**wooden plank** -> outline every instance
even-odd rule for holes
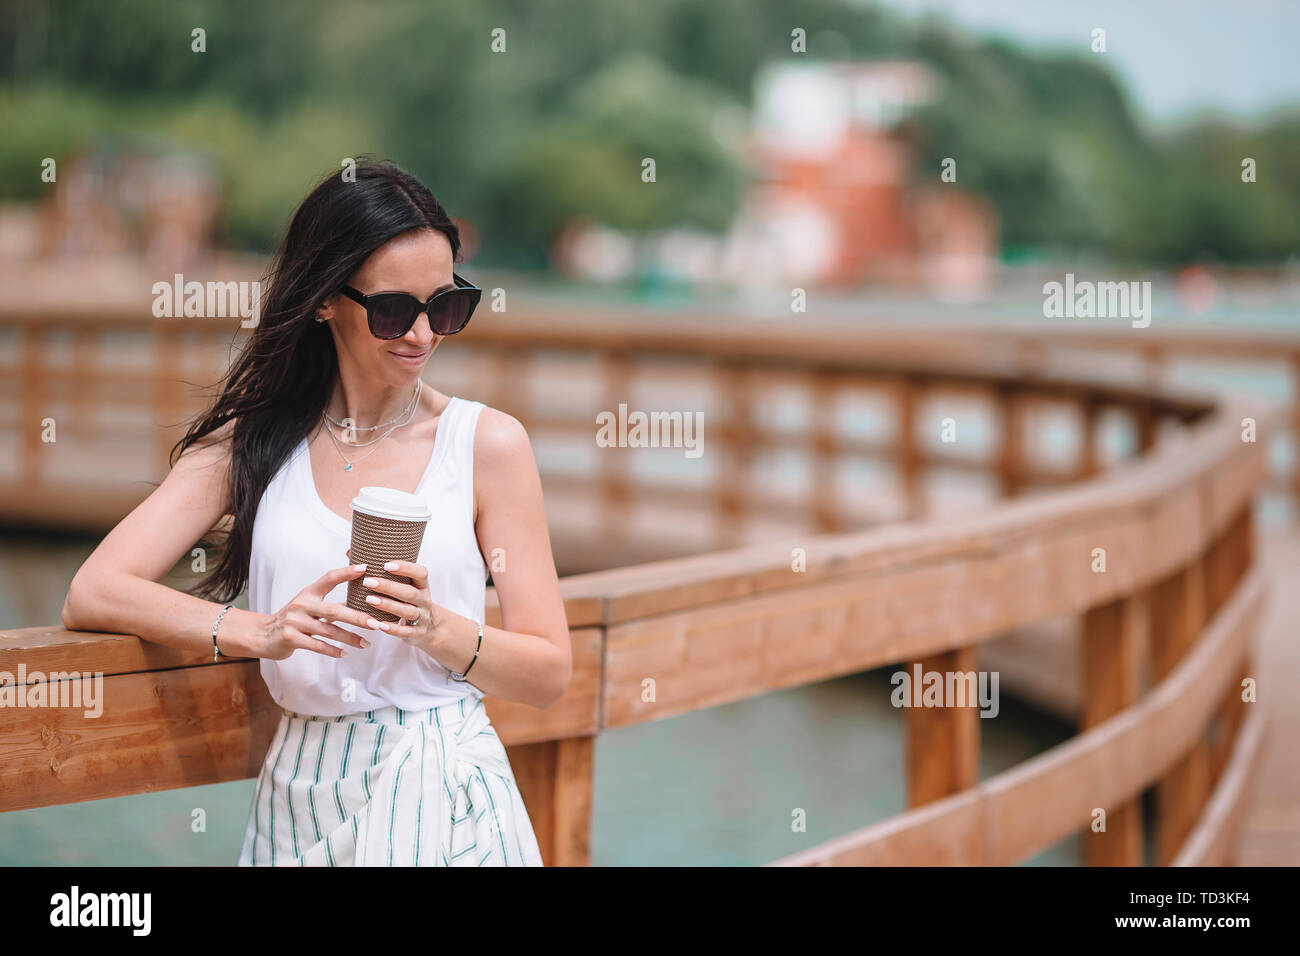
[[[621,541],[628,540],[627,510],[631,495],[629,471],[629,449],[616,446],[597,447],[599,480],[597,502],[601,517],[600,524],[603,534],[610,539]],[[601,368],[604,406],[603,410],[618,417],[619,405],[627,402],[633,369],[631,356],[624,349],[606,353],[601,360]],[[593,422],[593,441],[595,426]]]
[[[944,701],[944,707],[908,706],[906,713],[906,763],[908,807],[915,808],[974,787],[978,777],[979,735],[979,702],[977,697],[960,706],[954,701]],[[942,675],[977,673],[974,648],[968,647],[915,661],[922,676],[932,672]],[[909,678],[915,671],[910,663],[906,668]]]
[[[122,674],[210,664],[210,652],[187,652],[142,640],[136,636],[84,631],[70,631],[54,625],[0,631],[0,670],[16,674],[21,664],[27,672],[77,671]],[[599,619],[599,608],[588,598],[566,601],[574,659],[573,686],[581,686],[590,672],[588,662],[599,659],[598,628],[584,628],[581,622]],[[489,588],[485,624],[501,627],[499,604],[494,589]],[[589,694],[596,692],[594,686],[582,692]]]
[[[1002,498],[1012,498],[1019,492],[1023,476],[1024,460],[1024,415],[1023,398],[1015,388],[1004,386],[998,390],[996,405],[1001,426],[996,473]]]
[[[1084,616],[1082,648],[1083,672],[1082,714],[1081,725],[1084,730],[1094,727],[1138,702],[1140,693],[1141,642],[1138,628],[1139,604],[1133,597],[1126,597],[1089,609]],[[1082,851],[1084,863],[1091,866],[1139,866],[1144,863],[1141,800],[1133,799],[1106,808],[1105,829],[1097,831],[1093,822],[1083,832]]]
[[[1223,529],[1206,557],[1206,613],[1215,615],[1249,569],[1253,558],[1253,510],[1248,506],[1240,509],[1233,521]],[[1209,778],[1216,785],[1233,752],[1233,743],[1246,710],[1237,684],[1225,693],[1211,728],[1209,763]],[[1248,676],[1249,666],[1243,666],[1241,676]]]
[[[73,642],[55,642],[56,653],[25,657],[9,651],[0,668],[16,674],[21,663],[29,684],[48,682],[52,671],[103,674],[104,713],[97,718],[64,708],[14,709],[0,738],[0,811],[243,778],[256,773],[275,723],[258,723],[277,714],[255,661],[185,664],[192,656],[119,635],[97,643],[113,648],[100,659],[121,665],[150,658],[168,658],[172,666],[152,670],[107,672]],[[566,694],[546,711],[487,694],[484,705],[506,747],[546,740],[594,734],[598,728],[601,655],[600,629],[573,630],[573,679]]]
[[[1248,652],[1266,592],[1266,578],[1254,569],[1195,647],[1162,683],[1136,705],[1040,755],[956,795],[899,814],[775,862],[771,865],[1013,865],[1024,861],[1088,824],[1095,806],[1114,806],[1138,797],[1143,789],[1161,777],[1205,728],[1217,696],[1235,676],[1236,665]]]
[[[1171,862],[1172,866],[1235,866],[1235,847],[1257,780],[1268,741],[1267,712],[1254,707],[1245,719],[1231,752],[1231,757],[1200,817]]]
[[[1155,448],[1157,440],[1157,433],[1158,419],[1154,409],[1148,405],[1141,405],[1134,409],[1134,425],[1137,437],[1137,443],[1140,454],[1145,455]]]
[[[1090,823],[1094,807],[1116,806],[1138,797],[1143,789],[1162,777],[1203,734],[1221,692],[1235,679],[1236,666],[1248,653],[1266,593],[1266,578],[1256,570],[1175,670],[1138,703],[1101,724],[981,785],[987,792],[988,845],[991,865],[1011,865],[1029,858]]]
[[[1150,649],[1153,680],[1163,680],[1193,648],[1205,617],[1204,561],[1198,559],[1154,587],[1149,595]],[[1155,847],[1157,865],[1169,865],[1194,825],[1209,794],[1211,759],[1209,743],[1203,734],[1197,736],[1166,777],[1158,782],[1156,790],[1157,809]]]
[[[171,445],[168,432],[179,424],[183,417],[184,391],[181,386],[182,348],[181,335],[183,328],[175,323],[158,328],[155,340],[154,370],[155,378],[155,420],[162,428],[155,429],[157,470],[160,475],[165,475],[170,469],[169,453]]]
[[[913,379],[903,376],[898,381],[894,389],[896,405],[896,458],[900,481],[909,520],[915,520],[925,513],[926,508],[922,496],[921,476],[922,460],[916,437],[918,393]]]
[[[984,844],[983,797],[979,788],[967,790],[864,827],[806,850],[772,861],[768,866],[987,866],[988,852]]]
[[[712,376],[713,405],[717,410],[711,443],[718,449],[717,455],[720,462],[713,485],[713,515],[717,547],[733,547],[741,540],[741,526],[747,515],[747,503],[751,494],[750,464],[751,456],[749,446],[751,407],[745,367],[725,361],[716,367]]]
[[[1196,546],[1199,524],[1195,493],[1159,501],[1154,514],[1115,527],[1059,528],[1036,539],[1025,536],[1001,551],[946,559],[927,556],[863,574],[815,575],[816,555],[809,554],[809,572],[793,572],[788,562],[778,573],[789,586],[777,591],[760,578],[731,598],[683,610],[610,625],[606,695],[610,727],[661,718],[778,689],[926,656],[989,640],[1001,633],[1115,598],[1147,584],[1156,573]],[[1110,562],[1104,575],[1091,571],[1092,548],[1105,547]],[[640,699],[641,681],[654,676],[660,690],[653,706]],[[789,547],[771,548],[788,560]],[[946,595],[943,602],[928,599],[937,592]],[[816,633],[816,642],[802,635]]]
[[[1099,441],[1099,425],[1102,406],[1097,400],[1089,400],[1080,404],[1079,458],[1077,465],[1077,477],[1081,480],[1090,478],[1101,471]]]
[[[545,866],[589,866],[590,862],[594,736],[583,736],[514,746],[507,749],[512,769],[537,839]]]
[[[44,390],[48,375],[45,359],[44,339],[41,328],[35,322],[26,322],[19,329],[22,358],[21,367],[22,397],[20,426],[19,461],[20,488],[38,487],[44,475],[44,450],[49,446],[42,439],[43,428],[42,421],[49,415],[44,403]],[[56,438],[58,424],[56,419]]]
[[[243,779],[257,774],[280,716],[254,663],[217,663],[208,666],[109,676],[102,679],[102,715],[87,716],[84,708],[15,708],[7,714],[0,739],[0,812]]]
[[[835,417],[839,392],[837,378],[823,374],[809,375],[806,387],[810,396],[810,422],[804,438],[806,444],[805,451],[810,459],[810,475],[806,495],[806,507],[814,530],[819,533],[842,531],[841,510],[838,499],[836,466],[846,449],[837,430]],[[751,443],[758,436],[750,436]]]

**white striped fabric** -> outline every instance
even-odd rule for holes
[[[467,696],[420,712],[392,706],[354,715],[320,717],[284,711],[257,781],[239,861],[239,865],[365,866],[542,866],[540,850],[503,746],[479,697]]]

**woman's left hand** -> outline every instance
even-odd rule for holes
[[[403,620],[396,622],[373,621],[371,626],[428,650],[440,619],[446,613],[445,609],[433,602],[428,587],[428,569],[422,565],[399,560],[386,563],[383,570],[412,579],[410,585],[382,578],[366,577],[362,579],[363,585],[380,594],[367,595],[366,601],[376,608],[396,615]]]

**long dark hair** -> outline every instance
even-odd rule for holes
[[[220,395],[192,421],[184,437],[173,447],[169,460],[172,465],[186,449],[231,420],[228,486],[231,513],[219,563],[189,593],[224,603],[233,600],[247,586],[254,518],[261,498],[273,475],[320,419],[337,375],[337,353],[327,324],[314,322],[314,311],[347,280],[375,250],[394,237],[415,229],[433,229],[448,237],[455,262],[461,250],[459,230],[429,189],[407,172],[390,162],[362,160],[355,167],[355,179],[336,172],[322,178],[297,208],[265,280],[260,318],[244,350],[219,383]]]

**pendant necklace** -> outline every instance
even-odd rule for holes
[[[330,425],[331,421],[326,413],[322,412],[322,416],[326,423],[326,429],[333,444],[344,464],[343,470],[349,472],[353,470],[353,466],[363,460],[375,451],[378,443],[399,428],[408,424],[413,417],[418,404],[413,400],[405,414],[406,420],[399,422],[395,419],[383,424],[392,426],[379,437],[364,443],[359,443],[360,448],[373,443],[376,447],[359,458],[352,461],[347,459]],[[418,398],[422,382],[418,379],[415,398]]]

